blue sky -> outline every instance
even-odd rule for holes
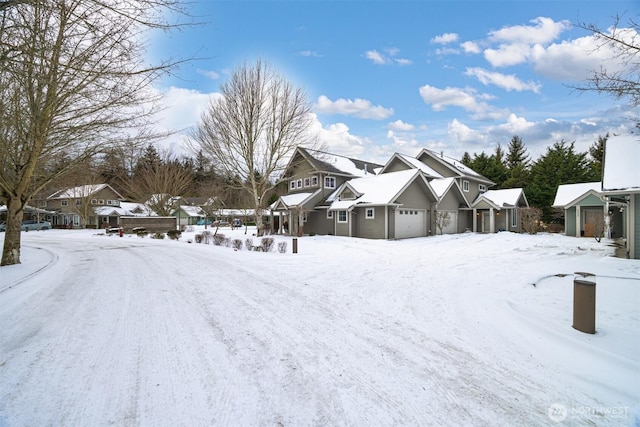
[[[193,1],[189,7],[190,14],[202,24],[154,37],[151,47],[152,56],[180,58],[193,57],[201,58],[184,65],[156,89],[166,92],[168,108],[160,119],[162,127],[183,129],[195,125],[210,99],[233,70],[245,62],[266,61],[282,75],[305,90],[313,107],[315,129],[328,151],[372,161],[384,162],[395,152],[414,155],[424,147],[459,158],[465,153],[493,152],[498,143],[506,148],[513,135],[520,135],[534,159],[544,153],[547,146],[562,139],[576,142],[577,149],[585,151],[601,135],[609,133],[624,134],[633,130],[635,113],[623,101],[592,93],[578,94],[567,85],[580,84],[593,68],[619,66],[606,51],[598,50],[588,32],[570,25],[579,21],[596,24],[606,30],[619,14],[626,25],[629,19],[638,19],[639,1],[515,1]],[[175,151],[184,146],[184,136],[176,135],[167,142]]]

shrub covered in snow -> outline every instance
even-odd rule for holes
[[[278,249],[279,253],[286,253],[287,249],[287,242],[285,241],[282,241],[278,242]]]
[[[270,252],[273,248],[275,242],[274,238],[270,237],[263,237],[261,241],[261,245],[263,252]]]
[[[242,240],[238,239],[233,239],[231,243],[233,248],[237,250],[241,250],[243,246],[243,244]]]

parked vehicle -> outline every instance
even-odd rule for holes
[[[238,228],[243,226],[242,221],[239,219],[233,219],[232,223],[232,227],[234,228]]]
[[[52,228],[51,222],[45,221],[27,220],[22,222],[21,231],[34,230],[47,230]],[[0,226],[0,231],[2,232],[6,231],[6,224],[4,221]]]

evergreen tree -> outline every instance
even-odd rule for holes
[[[597,141],[589,148],[589,154],[591,158],[590,165],[592,173],[592,177],[591,181],[600,181],[602,177],[602,169],[604,153],[604,146],[609,136],[608,132],[603,138],[603,136],[599,136]]]
[[[465,152],[462,157],[461,162],[464,165],[471,168],[472,166],[472,159],[469,153],[467,152]]]
[[[530,175],[530,171],[529,167],[530,161],[530,157],[527,153],[527,150],[522,140],[519,136],[515,135],[511,140],[508,147],[508,151],[505,160],[508,176],[502,184],[502,188],[526,188],[529,183]]]
[[[547,153],[534,163],[531,169],[531,183],[527,187],[526,194],[530,205],[543,209],[543,221],[550,222],[553,218],[552,204],[559,185],[585,182],[589,181],[592,174],[586,152],[580,153],[575,151],[574,142],[569,143],[563,141],[554,143],[552,147],[547,147]]]

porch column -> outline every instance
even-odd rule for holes
[[[472,228],[473,233],[477,232],[477,209],[475,208],[473,208]]]
[[[581,237],[581,231],[582,227],[581,218],[581,208],[578,204],[576,207],[575,227],[576,225],[575,237]]]
[[[494,208],[490,208],[489,210],[490,214],[490,233],[495,233],[495,215]]]

